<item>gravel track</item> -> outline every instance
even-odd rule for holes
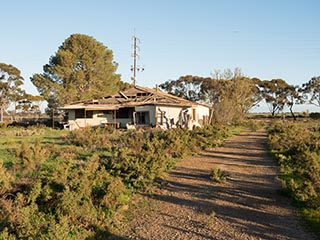
[[[196,156],[192,156],[178,163],[176,169],[172,171],[167,180],[161,183],[161,187],[152,194],[140,196],[145,205],[136,208],[127,228],[120,235],[125,239],[148,239],[152,240],[163,239],[233,239],[237,240],[246,239],[295,239],[304,240],[315,239],[303,229],[302,224],[299,220],[295,209],[289,199],[279,194],[280,186],[277,169],[272,159],[268,154],[266,141],[267,139],[265,129],[254,132],[246,131],[227,140],[223,147],[209,149]],[[229,175],[227,181],[223,183],[214,183],[209,176],[211,167],[216,167],[223,170]]]

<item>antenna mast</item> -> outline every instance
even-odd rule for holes
[[[134,63],[133,61],[133,66],[131,66],[131,70],[133,73],[133,77],[130,78],[133,80],[134,87],[136,84],[137,79],[136,75],[137,71],[144,71],[144,67],[139,67],[137,64],[137,58],[139,58],[140,57],[138,53],[140,50],[141,49],[137,46],[137,42],[141,43],[140,42],[140,39],[136,37],[136,36],[134,33],[133,40],[133,57]]]

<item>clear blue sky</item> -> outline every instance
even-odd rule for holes
[[[130,82],[132,60],[132,36],[135,32],[140,39],[140,59],[139,64],[145,66],[145,72],[138,74],[138,85],[151,87],[171,79],[177,79],[183,75],[209,76],[214,69],[241,68],[243,73],[250,77],[258,77],[262,79],[282,78],[291,84],[299,85],[308,81],[311,77],[320,75],[320,1],[316,0],[163,0],[154,1],[140,0],[57,0],[53,1],[37,0],[12,0],[1,2],[0,62],[11,64],[19,68],[25,80],[25,88],[29,93],[38,94],[29,79],[35,73],[42,73],[42,68],[55,53],[64,40],[74,33],[88,34],[105,45],[114,52],[114,59],[119,65],[118,69],[123,81]]]

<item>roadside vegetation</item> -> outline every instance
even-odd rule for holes
[[[79,131],[67,132],[42,128],[38,129],[30,128],[17,130],[17,128],[0,129],[0,134],[7,137],[1,139],[0,162],[0,239],[102,239],[108,236],[113,229],[121,220],[122,213],[127,210],[133,193],[143,191],[153,184],[157,179],[165,177],[169,170],[173,168],[177,161],[202,149],[219,145],[234,131],[234,127],[208,126],[202,129],[198,128],[192,131],[181,129],[173,129],[166,131],[154,129],[150,131],[122,131],[111,129],[86,129]]]
[[[212,169],[211,167],[210,173],[210,177],[214,182],[221,183],[227,180],[227,173],[219,168],[213,167]]]
[[[285,193],[293,198],[296,204],[300,209],[310,228],[320,237],[320,122],[316,121],[291,122],[287,121],[273,121],[268,129],[269,133],[269,143],[272,150],[273,154],[279,165],[280,169],[282,185]]]

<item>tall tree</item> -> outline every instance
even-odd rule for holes
[[[297,118],[295,114],[294,115],[293,106],[296,104],[302,104],[305,102],[304,99],[302,95],[299,91],[300,90],[299,86],[290,85],[289,87],[288,85],[287,96],[287,102],[286,104],[289,108],[291,114],[294,120],[298,119]]]
[[[22,92],[21,85],[23,85],[23,80],[24,80],[19,69],[9,64],[9,65],[4,63],[0,63],[0,122],[3,122],[3,113],[5,109],[9,106],[11,101],[14,99],[18,99],[18,95]]]
[[[248,111],[259,103],[261,99],[256,83],[256,79],[252,79],[247,77],[243,74],[239,68],[232,70],[228,69],[224,70],[225,71],[216,70],[212,73],[212,77],[209,81],[205,81],[202,85],[202,94],[206,96],[207,102],[212,104],[215,109],[215,114],[216,120],[220,122],[231,123],[237,123],[243,121]]]
[[[320,107],[320,76],[316,77],[314,77],[308,82],[302,85],[302,87],[300,91],[304,93],[305,97],[309,99],[308,100],[309,103],[314,105]]]
[[[160,88],[174,95],[193,101],[202,101],[213,106],[215,110],[216,120],[223,122],[231,122],[229,123],[241,122],[244,118],[247,112],[260,101],[260,96],[255,80],[247,77],[242,74],[240,69],[237,68],[233,70],[227,69],[223,71],[217,70],[214,71],[211,78],[206,78],[188,75],[180,77],[178,80],[171,80],[160,85]]]
[[[113,60],[113,53],[105,46],[90,36],[79,34],[73,34],[62,43],[55,55],[51,57],[48,64],[44,65],[42,74],[34,74],[31,78],[32,83],[35,85],[40,93],[48,103],[49,108],[54,109],[71,102],[87,99],[96,98],[100,98],[114,93],[120,89],[122,85],[120,79],[120,75],[116,74],[117,65]]]
[[[282,111],[284,107],[288,104],[288,94],[290,93],[291,89],[289,84],[282,79],[273,79],[271,80],[264,80],[259,83],[259,87],[262,98],[265,100],[268,106],[269,110],[273,117],[274,117],[276,113]]]

